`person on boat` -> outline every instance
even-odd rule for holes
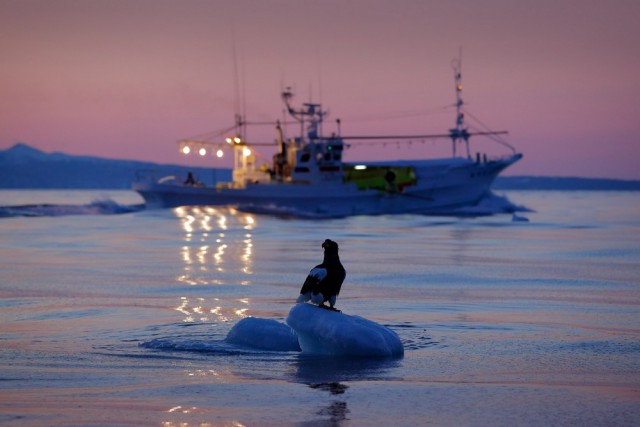
[[[384,178],[385,182],[386,191],[389,193],[394,193],[398,192],[398,186],[396,180],[397,177],[395,172],[393,170],[389,169],[385,174]]]
[[[196,184],[196,180],[195,180],[191,171],[189,171],[188,174],[186,181],[184,182],[186,186],[187,185],[194,185]]]

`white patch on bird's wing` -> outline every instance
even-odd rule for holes
[[[324,279],[327,275],[327,270],[323,268],[315,268],[310,271],[309,275],[314,277],[318,279],[320,281]]]
[[[303,303],[309,301],[311,298],[311,292],[307,292],[307,293],[299,295],[296,301],[298,303]]]

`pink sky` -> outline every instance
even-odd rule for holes
[[[232,39],[235,34],[248,120],[274,120],[282,117],[281,85],[293,86],[299,101],[321,101],[331,112],[325,131],[334,130],[333,119],[341,118],[343,135],[442,133],[452,125],[454,95],[450,62],[463,47],[464,97],[469,111],[495,130],[509,130],[508,139],[525,157],[504,174],[513,175],[573,176],[640,179],[640,107],[640,24],[640,2],[634,0],[442,1],[378,1],[370,0],[306,1],[235,0],[229,1],[88,0],[0,0],[0,150],[22,142],[46,151],[181,164],[229,166],[228,159],[187,159],[178,154],[176,140],[231,126],[236,109]],[[345,160],[413,158],[450,150],[445,140],[399,148],[370,146],[348,149]],[[249,129],[249,138],[261,142],[273,140],[275,133],[269,126]],[[480,139],[473,139],[475,150],[493,152],[495,148]]]

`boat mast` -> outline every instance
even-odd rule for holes
[[[287,108],[289,114],[301,123],[301,135],[304,131],[305,121],[307,125],[307,137],[312,140],[320,138],[319,132],[322,130],[318,128],[322,124],[324,117],[328,114],[326,111],[322,111],[321,104],[311,103],[304,103],[302,108],[298,110],[294,109],[290,104],[290,100],[294,97],[291,88],[287,88],[282,94],[282,98]]]
[[[461,49],[460,51],[459,58],[452,61],[452,67],[454,71],[454,76],[456,99],[456,124],[455,128],[450,129],[450,137],[452,141],[452,153],[453,157],[456,157],[456,148],[457,142],[462,141],[465,143],[467,155],[469,159],[471,158],[469,146],[469,139],[470,135],[464,123],[464,115],[462,108],[464,103],[462,99],[462,93],[463,85],[462,87],[461,66],[462,62],[461,55]]]

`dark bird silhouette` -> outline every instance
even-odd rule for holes
[[[335,310],[334,306],[344,280],[346,276],[346,272],[340,261],[338,253],[338,244],[330,239],[326,239],[322,245],[324,252],[324,258],[322,264],[317,265],[311,270],[304,283],[296,302],[301,303],[309,301],[322,307],[328,308],[323,304],[328,301],[331,309]]]

